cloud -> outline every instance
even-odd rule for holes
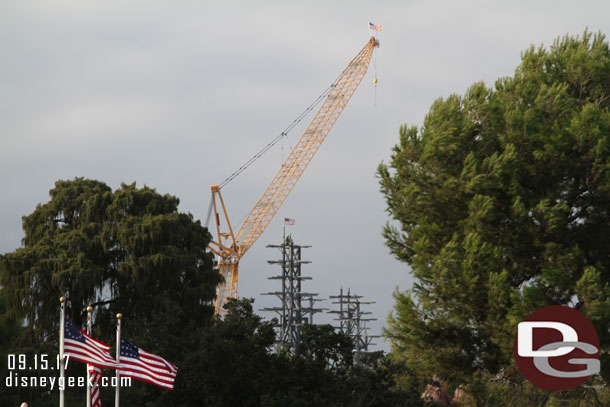
[[[406,290],[412,281],[407,267],[392,258],[383,244],[381,228],[387,218],[374,174],[378,163],[389,158],[401,124],[421,125],[433,100],[466,90],[473,82],[483,80],[491,87],[498,76],[512,75],[523,50],[531,44],[549,43],[564,33],[580,34],[586,28],[608,31],[609,3],[590,1],[585,6],[571,2],[408,1],[264,2],[76,1],[6,1],[0,3],[0,48],[4,51],[0,70],[0,186],[3,190],[0,253],[19,246],[21,216],[30,213],[38,202],[45,202],[55,180],[85,176],[99,179],[116,188],[123,182],[137,181],[181,198],[181,209],[203,219],[209,199],[209,184],[217,184],[286,127],[339,73],[368,40],[367,21],[383,25],[377,59],[339,121],[277,216],[298,219],[292,230],[298,243],[312,244],[310,273],[315,277],[306,289],[328,295],[349,287],[377,303],[372,308],[378,319],[373,329],[378,333],[393,305],[391,294],[397,285]],[[283,154],[276,149],[222,191],[235,225],[246,215],[279,166]],[[275,220],[242,262],[240,294],[269,302],[258,294],[269,289],[267,260],[271,255],[264,245],[280,241],[283,227]],[[292,133],[284,145],[294,145],[306,123]],[[376,102],[372,78],[375,69],[379,79]]]

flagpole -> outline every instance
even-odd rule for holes
[[[86,407],[91,407],[91,393],[90,380],[91,376],[90,369],[89,370],[90,365],[88,363],[87,366],[87,392]],[[91,328],[92,322],[91,320],[92,306],[88,306],[87,309],[87,333],[90,337],[91,333]]]
[[[60,323],[59,346],[60,375],[59,390],[60,388],[59,407],[64,407],[64,390],[65,378],[64,355],[64,341],[65,319],[65,297],[60,297]]]
[[[117,325],[116,348],[116,361],[118,365],[120,362],[121,334],[121,324],[122,314],[118,313],[116,316],[117,320]],[[118,367],[116,370],[116,378],[117,384],[116,382],[115,399],[115,407],[119,407],[120,381],[120,371]]]

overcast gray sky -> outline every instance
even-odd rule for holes
[[[393,259],[384,245],[380,230],[388,218],[375,175],[376,165],[389,158],[401,124],[420,125],[434,99],[463,92],[477,80],[492,86],[498,77],[512,75],[522,51],[531,45],[550,44],[558,35],[581,34],[585,28],[610,34],[610,4],[606,1],[351,1],[263,2],[241,1],[94,1],[78,0],[38,1],[6,0],[0,2],[0,205],[0,253],[15,250],[22,239],[21,218],[47,199],[55,180],[84,177],[101,180],[115,188],[132,181],[181,198],[180,209],[204,220],[210,196],[209,186],[220,182],[285,128],[295,117],[330,84],[369,39],[368,20],[383,27],[376,57],[377,101],[374,105],[373,66],[315,158],[272,223],[241,263],[239,295],[257,298],[257,308],[276,305],[276,301],[258,294],[280,288],[266,278],[278,272],[265,263],[278,255],[264,246],[281,242],[283,217],[296,218],[296,224],[289,229],[297,243],[313,245],[303,256],[313,262],[303,272],[315,278],[304,286],[326,298],[344,287],[377,302],[368,308],[379,320],[371,326],[379,334],[393,305],[392,291],[408,289],[412,283],[408,266]],[[305,127],[305,123],[291,132],[282,149],[280,144],[222,191],[235,226],[248,213]]]

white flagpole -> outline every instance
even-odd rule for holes
[[[91,376],[90,369],[89,370],[90,365],[88,363],[87,366],[87,394],[86,407],[91,407],[91,392],[92,390],[90,386],[90,380]],[[88,306],[87,309],[87,333],[90,337],[91,333],[91,326],[92,322],[91,320],[92,306]]]
[[[60,324],[59,347],[60,376],[60,382],[59,386],[60,392],[59,403],[59,407],[64,407],[64,396],[65,378],[64,355],[64,341],[65,319],[65,297],[60,297]]]
[[[121,324],[122,314],[118,313],[116,316],[117,320],[117,324],[116,347],[116,361],[118,365],[120,362],[120,358],[121,336]],[[116,382],[115,401],[115,407],[119,407],[119,403],[120,381],[120,372],[118,367],[116,370],[116,378],[117,384]]]

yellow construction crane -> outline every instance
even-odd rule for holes
[[[239,263],[241,259],[265,230],[308,165],[356,90],[366,73],[375,47],[380,46],[376,37],[372,37],[363,49],[355,56],[333,84],[327,90],[324,101],[315,116],[258,201],[247,216],[235,234],[232,228],[220,190],[224,184],[211,186],[213,211],[216,224],[216,239],[210,243],[209,249],[218,256],[218,267],[224,281],[218,286],[215,307],[217,315],[223,313],[223,306],[229,299],[237,297]],[[226,180],[230,180],[248,165],[248,163]],[[221,227],[221,216],[219,211],[222,211],[224,229]],[[284,131],[280,136],[286,135]]]

